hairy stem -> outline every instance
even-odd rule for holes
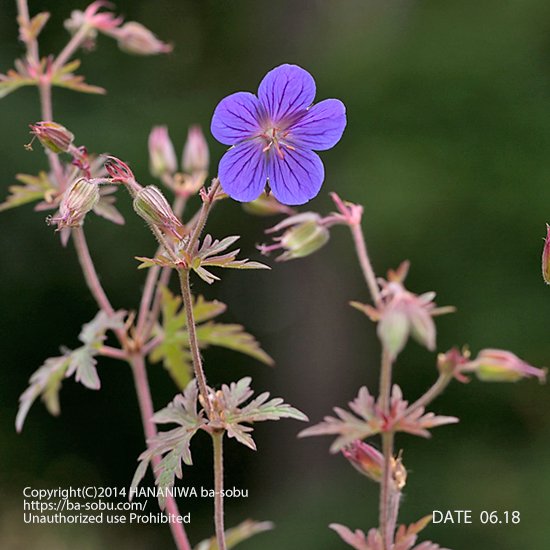
[[[396,513],[392,513],[393,508],[392,503],[392,466],[394,434],[391,432],[386,432],[382,434],[382,449],[384,457],[384,466],[380,489],[379,515],[380,531],[382,537],[384,550],[390,550],[395,526],[390,519],[396,517]],[[391,357],[387,350],[383,349],[380,376],[380,405],[382,410],[385,415],[389,415],[392,375],[392,362]]]
[[[161,272],[160,266],[153,266],[148,271],[143,293],[140,302],[137,324],[137,333],[142,342],[145,342],[149,337],[152,329],[158,317],[160,310],[160,297],[159,286],[166,286],[169,281],[171,273],[171,268],[163,268],[161,276],[159,282],[159,275]],[[186,198],[178,194],[173,203],[172,208],[176,216],[181,219],[186,203]],[[161,252],[162,248],[160,246],[156,251],[155,256]]]
[[[211,416],[211,404],[208,395],[207,385],[205,376],[197,337],[194,317],[192,296],[190,288],[190,274],[189,270],[178,270],[181,292],[186,316],[189,345],[191,352],[194,371],[198,384],[199,390],[203,403],[202,403],[208,415]]]
[[[98,353],[103,356],[108,357],[115,359],[126,361],[128,360],[128,355],[124,350],[107,346],[102,346],[98,349]]]
[[[424,407],[433,401],[438,395],[442,393],[453,379],[453,375],[449,373],[441,373],[435,383],[418,399],[413,403],[403,412],[403,416],[408,415],[421,407]]]
[[[187,247],[187,252],[192,253],[204,228],[214,201],[214,198],[219,187],[220,183],[218,179],[216,179],[210,189],[207,196],[203,199],[203,203],[196,222]]]
[[[53,62],[52,67],[52,72],[54,73],[64,65],[81,45],[85,39],[90,29],[85,22],[72,37]]]
[[[154,410],[146,370],[144,359],[142,355],[133,355],[130,361],[143,425],[146,440],[151,440],[157,436],[157,429],[152,419],[154,414]],[[182,524],[175,522],[169,522],[170,527],[174,541],[178,550],[192,550],[184,528]],[[166,510],[170,514],[180,515],[177,504],[173,496],[167,493],[166,500]],[[152,468],[156,478],[155,470],[161,459],[159,456],[154,456],[152,460]]]
[[[223,443],[224,431],[212,431],[214,458],[215,495],[215,527],[218,550],[226,550],[225,532],[224,525],[224,510],[223,489],[224,485],[223,456]]]
[[[105,311],[108,315],[112,316],[115,312],[103,288],[91,257],[85,236],[82,227],[77,227],[72,229],[72,234],[73,240],[81,267],[87,284],[91,292],[101,309]]]
[[[370,292],[372,299],[376,306],[380,305],[381,301],[380,291],[372,265],[369,256],[365,240],[360,224],[350,224],[349,226],[352,234],[358,259],[366,282]]]
[[[28,7],[27,0],[17,0],[18,21],[21,28],[28,27],[30,20],[29,10]],[[29,59],[34,65],[38,65],[39,61],[39,55],[38,42],[35,38],[30,40],[25,40],[25,44],[27,49],[27,55]]]

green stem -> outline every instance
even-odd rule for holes
[[[224,486],[223,455],[223,443],[224,431],[212,431],[214,458],[215,495],[215,527],[218,550],[226,550],[225,532],[224,523],[224,507],[223,490]]]

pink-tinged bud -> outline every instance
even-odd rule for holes
[[[194,125],[189,128],[186,142],[183,150],[182,165],[184,171],[188,173],[193,173],[207,171],[209,164],[209,148],[201,128],[200,126]]]
[[[173,212],[171,207],[161,191],[156,186],[146,186],[137,193],[134,199],[133,206],[136,213],[146,221],[150,225],[155,227],[164,233],[172,236],[178,239],[182,239],[185,234],[185,229],[183,225]]]
[[[375,482],[380,482],[382,478],[384,462],[384,457],[382,453],[372,446],[359,440],[356,440],[346,448],[342,449],[342,453],[355,469]]]
[[[547,233],[544,245],[542,257],[542,273],[544,281],[548,284],[550,284],[550,225],[546,223]]]
[[[403,263],[398,270],[388,272],[388,280],[380,279],[382,303],[375,309],[353,304],[368,315],[373,320],[378,322],[378,335],[393,360],[400,353],[411,336],[430,351],[435,350],[436,340],[436,328],[432,317],[454,311],[453,307],[437,308],[434,302],[435,292],[429,292],[419,295],[414,294],[406,289],[403,284],[408,268],[408,263]]]
[[[343,454],[357,471],[374,481],[380,483],[383,475],[384,457],[382,453],[372,446],[359,440],[357,440],[342,450]],[[396,490],[401,491],[406,484],[407,472],[400,457],[395,458],[391,457],[392,480]]]
[[[265,256],[271,252],[279,249],[285,251],[280,256],[276,258],[276,261],[284,261],[307,256],[317,251],[327,243],[330,237],[329,231],[322,223],[322,219],[318,214],[311,212],[307,212],[291,216],[265,232],[270,233],[276,232],[285,229],[284,233],[278,237],[274,237],[275,244],[269,245],[259,245],[258,248]]]
[[[256,200],[242,204],[244,210],[250,214],[260,216],[268,216],[280,214],[294,215],[296,211],[289,207],[278,202],[272,193],[268,195],[264,192]]]
[[[31,125],[30,124],[31,132],[40,142],[43,146],[57,154],[68,151],[72,144],[75,136],[65,127],[57,123],[49,121],[42,121]]]
[[[171,175],[175,173],[177,169],[177,161],[174,147],[170,139],[166,126],[155,126],[149,135],[148,143],[149,155],[149,165],[151,174],[155,177],[160,178],[167,174]]]
[[[107,156],[104,165],[107,172],[112,179],[114,183],[127,183],[135,181],[134,175],[132,171],[128,165],[119,159],[113,156]]]
[[[469,363],[468,362],[470,357],[470,350],[464,349],[460,351],[455,347],[444,353],[438,354],[437,361],[437,367],[439,372],[443,375],[452,376],[462,383],[466,383],[469,382],[469,378],[462,373],[463,366]]]
[[[534,367],[523,361],[514,354],[508,351],[495,349],[485,349],[480,352],[475,360],[466,364],[462,371],[465,372],[474,372],[480,380],[492,382],[515,382],[521,379],[533,377],[538,378],[541,383],[546,382],[546,377],[547,369],[541,369]]]
[[[168,53],[172,51],[172,46],[161,41],[148,29],[140,23],[134,22],[127,22],[118,29],[114,35],[117,39],[120,49],[128,53],[140,55],[153,55],[163,53]]]
[[[84,178],[79,178],[64,192],[57,215],[51,218],[50,222],[57,225],[57,231],[67,227],[76,227],[82,225],[85,215],[92,210],[99,200],[100,196],[98,185]]]

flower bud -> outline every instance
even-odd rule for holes
[[[346,448],[342,452],[344,456],[351,464],[355,469],[375,482],[380,482],[382,478],[384,462],[384,457],[382,453],[372,446],[359,440],[356,440]]]
[[[149,163],[150,171],[153,177],[160,178],[167,174],[172,174],[176,172],[177,168],[177,162],[174,148],[169,136],[168,131],[166,126],[155,126],[149,135],[148,143],[149,155]]]
[[[372,446],[357,439],[341,452],[356,470],[370,479],[378,483],[382,481],[384,462],[384,457],[382,453]],[[403,465],[399,455],[397,458],[391,457],[391,466],[392,474],[391,478],[394,484],[395,490],[401,491],[406,483],[407,471]]]
[[[185,229],[183,225],[173,212],[171,207],[161,191],[156,186],[147,186],[138,191],[134,199],[133,206],[136,213],[152,226],[156,227],[164,233],[171,235],[178,239],[182,239],[185,234]]]
[[[269,233],[287,229],[280,237],[274,237],[276,243],[271,245],[262,245],[258,246],[259,250],[266,255],[275,250],[282,249],[285,251],[275,261],[284,261],[307,256],[315,252],[325,245],[328,241],[330,236],[329,231],[325,226],[320,223],[321,219],[319,215],[311,212],[306,212],[289,217],[267,231]]]
[[[544,281],[548,284],[550,284],[550,225],[546,223],[547,233],[544,245],[542,257],[542,273]]]
[[[209,162],[209,149],[205,138],[200,126],[194,125],[189,128],[188,133],[187,140],[184,147],[182,161],[183,170],[188,173],[194,173],[208,170]]]
[[[57,224],[59,230],[65,227],[74,227],[82,225],[85,216],[97,203],[100,197],[98,185],[84,178],[80,178],[73,183],[64,193],[59,208],[58,214],[51,219],[51,223]]]
[[[250,214],[260,216],[268,216],[282,214],[292,215],[296,212],[291,208],[278,202],[276,198],[271,194],[268,195],[264,192],[256,199],[250,202],[242,203],[243,209]]]
[[[516,355],[508,351],[496,349],[485,349],[480,352],[475,360],[467,364],[462,370],[465,372],[473,371],[480,380],[492,382],[515,382],[523,378],[536,377],[541,383],[545,382],[547,369],[540,369],[532,366],[518,358]]]
[[[140,55],[153,55],[163,53],[167,53],[172,51],[172,46],[161,41],[148,29],[141,24],[136,22],[127,22],[118,29],[116,36],[118,43],[120,49],[128,53]]]
[[[32,134],[37,137],[41,144],[46,148],[57,154],[68,151],[74,139],[74,135],[65,127],[57,123],[49,121],[42,121],[31,125],[30,126]]]
[[[132,171],[126,163],[117,158],[113,156],[107,156],[104,165],[107,172],[114,182],[123,183],[127,183],[135,181],[134,175]]]

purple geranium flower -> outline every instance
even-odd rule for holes
[[[324,167],[319,157],[313,150],[325,150],[334,146],[340,139],[346,125],[345,105],[337,99],[328,99],[312,106],[316,90],[314,78],[305,70],[295,65],[284,64],[270,71],[260,83],[257,97],[250,92],[237,92],[223,99],[215,109],[211,125],[211,131],[214,137],[223,144],[232,146],[221,159],[219,166],[219,177],[224,191],[232,198],[242,202],[252,201],[260,195],[268,182],[275,197],[283,204],[292,205],[303,204],[317,195],[324,180]]]

